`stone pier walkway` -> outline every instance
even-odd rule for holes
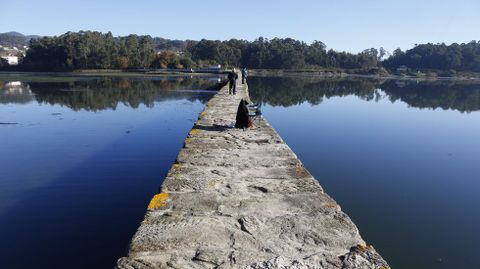
[[[132,240],[127,257],[119,258],[117,268],[379,268],[390,268],[377,252],[363,241],[357,228],[336,202],[325,193],[318,182],[304,167],[297,157],[265,119],[256,120],[254,128],[244,130],[228,128],[234,121],[238,104],[241,98],[249,99],[247,86],[238,83],[236,96],[229,95],[227,86],[221,89],[208,103],[185,140],[185,144],[165,179],[160,192],[152,198],[144,219]]]

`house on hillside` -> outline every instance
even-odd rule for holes
[[[1,56],[1,58],[6,60],[7,61],[9,65],[18,65],[18,56]]]

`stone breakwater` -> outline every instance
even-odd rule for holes
[[[362,239],[357,228],[336,202],[325,193],[316,179],[307,171],[294,153],[265,119],[261,118],[255,122],[255,127],[245,130],[228,128],[235,120],[238,103],[243,98],[249,99],[247,85],[238,84],[236,96],[229,95],[227,86],[223,87],[208,103],[185,140],[185,144],[167,175],[159,193],[152,198],[144,219],[130,244],[128,256],[118,259],[117,268],[370,268],[385,269],[389,266],[376,251]]]

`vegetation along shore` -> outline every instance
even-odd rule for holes
[[[369,48],[358,53],[330,50],[322,41],[315,41],[309,44],[290,38],[278,38],[268,39],[260,37],[253,41],[234,39],[224,41],[203,39],[199,41],[189,40],[172,40],[147,36],[132,35],[115,37],[109,32],[81,31],[79,32],[68,32],[62,35],[53,37],[23,36],[17,33],[13,34],[5,33],[0,35],[1,50],[5,51],[6,46],[13,45],[26,49],[16,54],[19,58],[18,65],[11,65],[4,60],[0,61],[0,71],[55,71],[94,70],[96,74],[101,70],[112,73],[124,71],[147,73],[155,69],[158,75],[164,70],[168,73],[179,71],[184,72],[213,65],[227,67],[240,66],[259,70],[251,74],[303,74],[327,76],[356,75],[366,75],[386,77],[390,76],[424,78],[450,77],[465,78],[480,78],[480,41],[458,44],[419,44],[408,50],[397,49],[391,53],[382,48]]]

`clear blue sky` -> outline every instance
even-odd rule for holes
[[[268,38],[279,37],[290,37],[308,42],[315,40],[323,41],[330,48],[355,52],[368,48],[384,46],[389,52],[398,47],[404,49],[411,48],[415,43],[438,42],[467,42],[480,39],[480,0],[339,0],[324,1],[318,0],[275,1],[259,0],[242,0],[232,1],[208,0],[158,1],[137,0],[133,1],[113,0],[84,0],[80,1],[56,0],[0,0],[0,32],[17,31],[25,34],[58,35],[68,31],[95,30],[104,32],[111,31],[115,36],[136,33],[175,39],[218,39],[223,40],[233,38],[252,40],[260,36]]]

